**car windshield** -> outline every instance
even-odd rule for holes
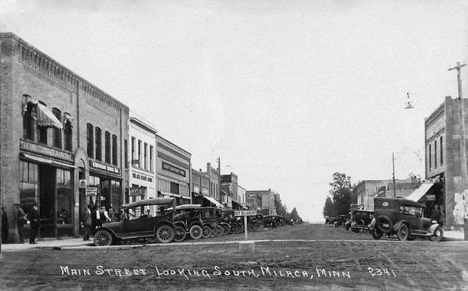
[[[131,220],[141,218],[147,218],[154,217],[163,216],[169,212],[168,208],[172,207],[172,203],[163,203],[165,204],[149,205],[140,205],[128,208],[123,209],[123,217]]]

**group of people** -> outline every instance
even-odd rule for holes
[[[90,239],[91,233],[95,228],[100,227],[102,223],[111,222],[116,220],[116,216],[114,211],[112,205],[108,208],[104,206],[99,207],[96,205],[87,205],[81,219],[81,224],[83,236],[83,241],[89,241]]]
[[[24,243],[24,232],[23,234],[24,225],[29,222],[30,226],[29,243],[32,244],[36,244],[36,237],[39,230],[40,224],[39,216],[38,207],[37,203],[34,203],[30,211],[26,214],[22,208],[20,204],[14,204],[16,211],[16,220],[19,237],[20,240],[19,243],[22,244]],[[9,223],[7,214],[4,206],[2,206],[2,243],[7,243],[9,235]]]

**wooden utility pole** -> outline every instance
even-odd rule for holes
[[[393,195],[394,199],[396,196],[396,188],[395,173],[395,168],[394,157],[394,153],[392,153],[392,157],[393,173],[393,188],[394,188]]]
[[[465,117],[464,102],[462,92],[461,68],[467,65],[465,64],[461,64],[458,61],[456,66],[448,69],[448,71],[457,69],[458,92],[459,96],[458,97],[460,109],[460,152],[461,174],[461,187],[464,198],[465,205],[468,198],[466,194],[467,193],[466,188],[468,176],[467,163],[466,147],[465,132]],[[468,220],[466,214],[464,212],[464,240],[468,240]],[[465,211],[466,213],[466,204],[465,206]]]

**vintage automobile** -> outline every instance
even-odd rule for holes
[[[348,215],[340,215],[336,218],[338,219],[332,224],[336,227],[345,227],[345,225],[348,219]]]
[[[200,215],[202,223],[202,236],[205,238],[213,237],[219,235],[223,235],[224,231],[222,227],[218,225],[218,219],[217,208],[215,207],[201,207],[200,210]]]
[[[202,238],[202,231],[203,225],[200,214],[201,212],[201,204],[185,204],[176,206],[175,210],[176,214],[174,218],[174,224],[182,226],[184,230],[179,232],[177,232],[174,240],[178,242],[183,241],[188,233],[192,239],[196,240]]]
[[[175,198],[155,198],[153,199],[141,200],[121,206],[122,217],[121,221],[105,223],[93,230],[93,241],[96,246],[108,246],[115,243],[119,243],[127,240],[150,239],[155,239],[162,243],[169,243],[175,238],[174,211],[167,208],[175,208]],[[146,210],[151,208],[156,209],[155,216],[150,216],[146,215]]]
[[[380,239],[383,234],[390,235],[395,234],[399,240],[414,240],[417,236],[426,237],[432,241],[440,241],[443,236],[443,229],[438,223],[427,218],[423,217],[424,211],[424,206],[414,201],[403,198],[396,198],[376,197],[374,200],[374,216],[375,216],[370,225],[370,230],[374,239]]]
[[[367,231],[369,230],[369,226],[372,221],[374,217],[374,211],[370,210],[360,210],[356,209],[351,212],[351,217],[347,223],[346,225],[346,229],[350,228],[352,232],[359,233],[362,229],[363,231]]]

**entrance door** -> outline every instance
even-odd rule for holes
[[[40,228],[40,237],[56,237],[56,220],[55,222],[56,214],[55,204],[56,180],[56,169],[52,167],[45,165],[39,165],[39,189],[40,203],[39,207],[41,227]]]

